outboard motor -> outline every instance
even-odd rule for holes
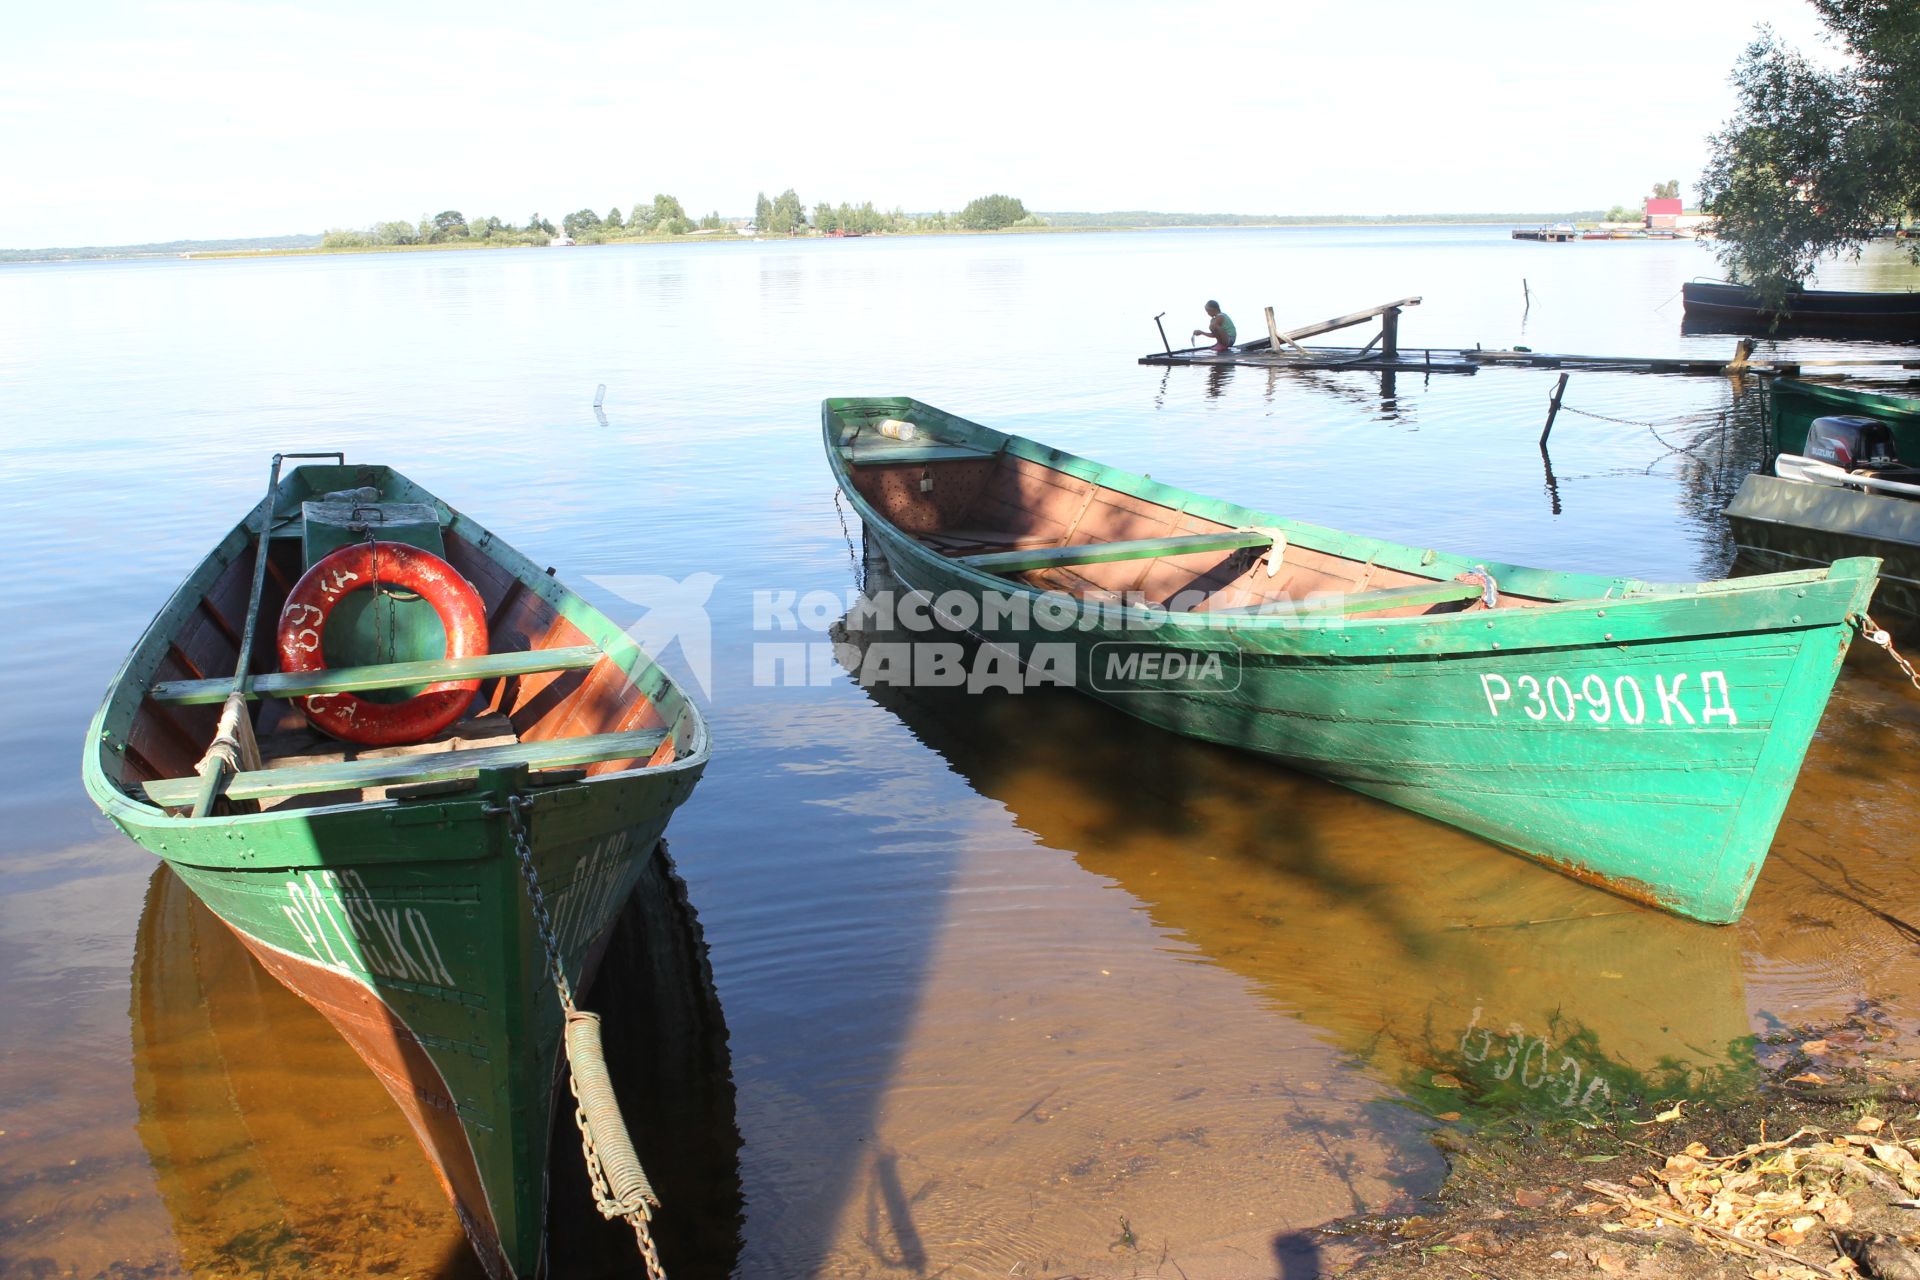
[[[1892,433],[1886,424],[1872,417],[1843,415],[1816,418],[1810,425],[1804,451],[1805,457],[1853,472],[1893,470],[1906,471],[1894,445]]]

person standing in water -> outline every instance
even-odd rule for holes
[[[1224,313],[1217,301],[1210,300],[1205,303],[1205,311],[1209,318],[1209,328],[1193,330],[1193,337],[1211,336],[1214,340],[1213,351],[1225,352],[1233,346],[1237,338],[1237,330],[1231,318]]]

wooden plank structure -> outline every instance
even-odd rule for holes
[[[1567,369],[1720,376],[1744,374],[1796,377],[1807,367],[1920,368],[1920,356],[1796,358],[1786,354],[1754,361],[1752,340],[1742,339],[1729,358],[1611,356],[1458,347],[1402,348],[1397,341],[1400,311],[1423,300],[1416,295],[1288,330],[1279,329],[1272,306],[1264,309],[1268,335],[1219,351],[1210,346],[1165,351],[1141,356],[1137,362],[1146,365],[1220,365],[1294,369],[1473,374],[1483,367]],[[1378,316],[1382,331],[1362,348],[1304,346],[1302,340],[1364,323]],[[861,440],[863,450],[881,442]]]

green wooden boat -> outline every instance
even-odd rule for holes
[[[708,732],[692,703],[610,620],[480,525],[388,467],[306,464],[280,480],[278,457],[267,497],[193,570],[136,643],[89,728],[83,768],[86,790],[114,824],[166,862],[275,977],[318,1008],[367,1061],[407,1118],[490,1276],[533,1276],[542,1265],[547,1161],[562,1015],[521,870],[523,848],[533,864],[567,980],[582,987],[674,809],[687,798],[708,760]],[[430,600],[357,592],[362,609],[323,622],[326,671],[280,674],[263,635],[307,570],[355,540],[433,550],[479,595],[490,651],[459,659],[423,656],[444,639]],[[303,713],[347,692],[405,700],[426,681],[428,694],[473,685],[454,725],[424,742],[364,749],[314,733]]]
[[[1769,393],[1769,418],[1773,453],[1804,454],[1810,422],[1822,416],[1849,415],[1872,417],[1888,425],[1900,456],[1920,464],[1920,400],[1826,383],[1813,383],[1781,377],[1772,381]]]
[[[823,402],[823,440],[834,476],[900,579],[933,600],[935,613],[989,641],[981,654],[1018,656],[1026,681],[1068,683],[1146,721],[1191,736],[1237,746],[1465,829],[1575,876],[1681,915],[1721,924],[1740,917],[1873,584],[1878,562],[1864,557],[1802,572],[1697,584],[1662,584],[1493,564],[1335,531],[1206,497],[983,427],[908,398],[846,398]],[[963,678],[999,683],[999,673],[973,670]]]

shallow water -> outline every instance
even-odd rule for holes
[[[661,575],[706,604],[711,654],[687,627],[667,661],[689,680],[706,671],[716,760],[669,835],[710,955],[732,1074],[735,1196],[694,1190],[683,1208],[709,1274],[1311,1274],[1314,1223],[1417,1193],[1437,1177],[1422,1116],[1450,1105],[1437,1071],[1502,1104],[1557,1108],[1571,1092],[1741,1085],[1747,1036],[1837,1018],[1871,998],[1909,1029],[1920,1019],[1920,876],[1910,863],[1920,702],[1876,653],[1850,659],[1745,920],[1718,931],[1637,909],[1430,822],[1228,752],[1162,736],[1065,693],[976,700],[859,688],[828,662],[803,686],[755,683],[756,644],[824,641],[867,568],[819,456],[818,403],[824,395],[901,393],[1189,488],[1332,525],[1519,562],[1661,580],[1722,574],[1731,556],[1719,510],[1760,455],[1758,396],[1725,379],[1574,373],[1547,462],[1535,445],[1554,373],[1512,370],[1423,378],[1138,367],[1161,310],[1178,336],[1215,295],[1250,333],[1267,303],[1292,324],[1415,293],[1401,342],[1637,355],[1730,352],[1733,338],[1679,334],[1679,284],[1714,267],[1694,243],[1518,244],[1500,228],[1386,228],[847,241],[11,267],[0,271],[0,530],[18,562],[0,652],[0,757],[13,783],[0,882],[0,1275],[214,1274],[208,1256],[293,1276],[380,1239],[399,1274],[464,1274],[465,1250],[398,1118],[311,1013],[269,983],[211,927],[142,929],[158,885],[150,857],[101,824],[77,785],[79,734],[140,625],[261,489],[272,449],[336,448],[399,467],[558,572],[624,624],[664,599]],[[158,1066],[136,994],[136,964],[213,974],[204,1032],[174,1021]],[[154,1136],[180,1108],[230,1128],[227,1145],[182,1161]],[[1915,281],[1880,253],[1828,271],[1831,286]],[[755,630],[754,593],[792,593],[803,632]],[[233,1075],[211,1058],[267,1037],[279,1051]],[[312,1180],[219,1182],[284,1162]],[[1875,349],[1795,341],[1802,354]]]

